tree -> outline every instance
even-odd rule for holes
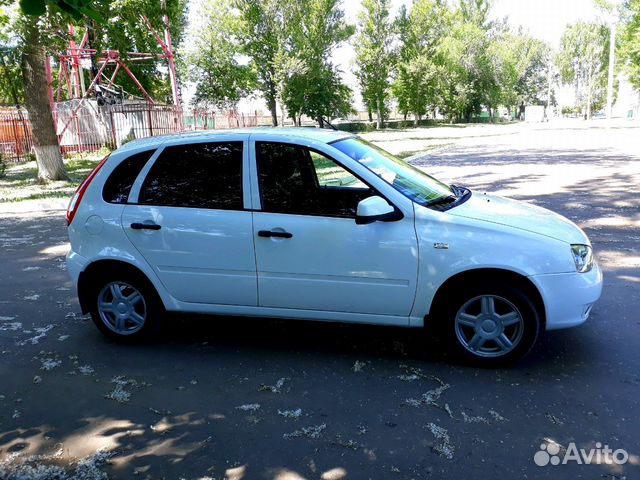
[[[330,59],[332,51],[354,34],[354,27],[345,22],[339,0],[301,0],[297,2],[287,2],[281,0],[283,28],[283,36],[277,58],[277,71],[280,96],[289,114],[294,121],[302,114],[315,118],[320,126],[324,126],[324,118],[344,116],[351,112],[351,89],[342,82],[339,71]]]
[[[271,114],[273,126],[278,126],[277,104],[278,90],[277,66],[276,61],[280,47],[279,43],[282,36],[282,25],[278,22],[281,17],[279,4],[278,0],[236,0],[235,4],[240,13],[241,27],[243,34],[240,38],[244,52],[251,60],[251,65],[257,80],[257,85],[264,99]]]
[[[194,32],[188,43],[188,48],[185,53],[189,78],[195,82],[196,88],[194,99],[194,104],[199,105],[214,106],[218,108],[235,108],[238,102],[254,90],[254,76],[250,67],[239,62],[239,58],[241,51],[238,37],[241,31],[238,17],[233,14],[231,3],[227,0],[210,0],[201,6],[200,13],[203,23]]]
[[[2,77],[0,81],[0,100],[12,103],[19,108],[24,101],[32,126],[34,148],[38,170],[38,181],[43,182],[66,179],[66,173],[60,152],[49,101],[47,80],[45,70],[45,49],[42,41],[45,24],[45,18],[35,15],[27,15],[15,4],[9,4],[4,0],[0,0],[0,72]]]
[[[171,19],[171,29],[175,45],[179,42],[186,22],[184,0],[170,0],[160,3],[153,0],[121,0],[117,4],[87,0],[23,0],[20,4],[23,12],[11,27],[17,38],[16,48],[21,52],[21,71],[24,91],[30,92],[24,100],[32,125],[39,181],[66,179],[66,174],[61,156],[49,101],[47,79],[44,68],[47,51],[57,51],[69,38],[67,24],[90,25],[90,46],[99,50],[103,48],[117,49],[122,52],[133,51],[149,51],[158,50],[156,41],[141,21],[140,15],[144,12],[156,26],[162,25],[162,18],[166,13]],[[166,77],[158,68],[157,61],[145,66],[137,65],[132,68],[145,87],[155,93],[168,92]]]
[[[627,0],[622,10],[624,23],[621,29],[621,55],[623,67],[629,78],[630,83],[637,89],[640,90],[640,0]]]
[[[558,66],[564,83],[574,83],[578,98],[584,105],[587,120],[591,118],[592,110],[603,105],[607,78],[609,34],[606,26],[596,23],[579,22],[567,27],[561,39],[561,49],[557,58]]]
[[[512,108],[521,105],[528,104],[541,105],[545,103],[548,91],[548,74],[551,63],[550,48],[542,41],[521,32],[513,32],[506,30],[491,42],[489,49],[489,56],[495,79],[495,83],[498,94],[498,103],[506,107],[511,112]]]
[[[442,69],[437,58],[437,53],[443,40],[451,26],[452,18],[452,13],[449,9],[447,3],[441,0],[415,0],[410,13],[403,7],[395,23],[398,34],[401,42],[397,54],[397,63],[395,73],[395,81],[392,89],[397,99],[399,108],[405,115],[410,112],[414,114],[414,125],[417,125],[420,118],[430,110],[435,109],[437,105],[438,90],[442,85]]]
[[[38,169],[38,181],[43,182],[68,179],[62,159],[48,95],[48,86],[45,68],[46,53],[41,38],[41,30],[38,17],[32,16],[25,16],[20,20],[23,43],[22,50],[22,72],[24,91],[30,93],[25,98],[25,105],[28,112],[32,128],[33,141]]]
[[[393,38],[393,31],[389,16],[389,0],[363,0],[363,9],[359,15],[358,34],[355,43],[357,72],[356,73],[360,83],[364,103],[372,110],[376,110],[378,130],[382,127],[389,87],[389,78],[393,57],[391,49],[391,45]]]
[[[488,19],[491,6],[491,0],[460,0],[460,5],[459,7],[460,13],[464,22],[472,24],[485,30],[488,30],[490,26]]]
[[[438,60],[444,73],[438,76],[441,83],[438,89],[440,96],[439,102],[444,114],[450,118],[464,118],[469,121],[472,115],[480,113],[482,105],[491,105],[492,99],[489,94],[494,85],[489,85],[492,78],[489,71],[489,64],[487,54],[487,34],[479,27],[471,23],[456,21],[453,26],[450,34],[445,37],[438,48]]]

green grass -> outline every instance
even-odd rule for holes
[[[70,181],[59,181],[42,184],[38,183],[37,176],[37,168],[34,161],[7,165],[5,174],[0,180],[0,203],[17,202],[27,200],[61,198],[69,198],[81,182],[104,156],[106,152],[100,151],[89,154],[75,155],[65,160],[65,165]]]

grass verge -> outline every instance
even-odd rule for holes
[[[0,180],[0,203],[39,199],[60,198],[70,197],[81,182],[92,170],[96,165],[108,152],[100,151],[87,154],[73,156],[64,160],[65,166],[70,180],[52,182],[45,184],[38,183],[37,176],[37,167],[35,161],[7,165],[5,174]]]

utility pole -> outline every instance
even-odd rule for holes
[[[615,51],[616,32],[617,20],[616,16],[611,12],[610,21],[610,37],[609,60],[608,71],[607,94],[606,114],[606,118],[610,120],[612,116],[613,89],[614,77]]]

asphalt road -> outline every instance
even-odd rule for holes
[[[106,478],[201,479],[327,479],[528,478],[567,479],[636,478],[640,477],[640,312],[640,159],[618,142],[639,137],[640,129],[625,126],[602,133],[600,128],[560,126],[478,129],[479,135],[460,140],[411,161],[446,180],[531,201],[566,215],[584,228],[591,238],[605,274],[605,290],[589,321],[579,328],[548,333],[530,357],[511,369],[487,370],[458,366],[434,340],[403,329],[304,322],[193,316],[171,318],[160,337],[144,345],[122,346],[104,339],[88,319],[80,315],[75,294],[63,265],[67,237],[61,211],[0,214],[0,479]],[[535,465],[534,456],[544,446],[552,452],[560,445],[560,458],[572,443],[588,451],[598,443],[628,452],[629,460],[625,465],[588,464]]]

